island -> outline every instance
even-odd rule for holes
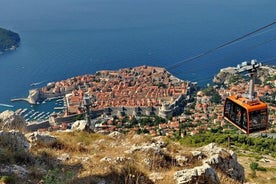
[[[14,50],[18,47],[20,42],[20,38],[19,34],[3,28],[0,28],[0,54],[4,53],[5,52],[10,50]]]

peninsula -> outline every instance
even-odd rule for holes
[[[19,34],[16,33],[6,29],[2,28],[0,28],[0,54],[6,51],[13,50],[14,50],[18,47],[20,42],[20,38]]]
[[[64,112],[63,117],[76,115],[84,113],[83,101],[85,97],[89,99],[89,104],[91,104],[91,112],[96,112],[100,114],[104,113],[109,114],[148,114],[146,115],[154,114],[163,117],[172,116],[172,115],[182,111],[184,101],[195,86],[193,83],[179,79],[172,75],[166,70],[164,68],[151,66],[140,66],[132,68],[124,68],[116,71],[114,70],[107,70],[99,71],[94,74],[79,76],[56,82],[48,83],[45,87],[30,90],[28,98],[23,99],[32,104],[36,104],[48,99],[60,97],[64,97],[66,104],[64,107]],[[11,101],[17,100],[16,98]]]

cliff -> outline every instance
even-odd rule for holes
[[[220,70],[220,72],[214,77],[213,82],[217,84],[229,85],[244,81],[243,77],[242,79],[242,74],[237,74],[235,70],[237,68],[233,67],[228,67]],[[276,71],[275,67],[271,66],[261,66],[261,67],[257,74],[256,81],[257,84],[264,84],[264,85],[268,84],[267,82],[275,81],[276,77]],[[273,84],[269,84],[271,85],[275,85],[275,83]]]

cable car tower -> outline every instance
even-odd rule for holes
[[[251,133],[267,129],[268,125],[268,115],[267,104],[261,101],[256,97],[254,89],[255,84],[255,80],[257,73],[258,68],[259,68],[263,65],[255,60],[251,60],[251,63],[246,61],[241,63],[241,65],[238,65],[236,69],[236,73],[240,73],[247,72],[250,79],[249,85],[249,89],[248,94],[238,95],[233,95],[226,98],[224,106],[224,119],[226,120],[248,135]]]

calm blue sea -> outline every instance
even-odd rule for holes
[[[0,26],[19,33],[22,40],[20,47],[15,51],[0,55],[0,103],[11,104],[15,108],[0,107],[0,112],[6,109],[31,108],[38,110],[50,111],[53,104],[44,104],[32,107],[23,102],[11,103],[9,99],[27,96],[31,83],[40,82],[44,85],[48,82],[65,79],[73,76],[86,74],[105,69],[118,69],[124,67],[132,67],[142,65],[151,65],[169,68],[174,64],[187,59],[254,30],[276,20],[275,0],[149,0],[40,0],[0,0]],[[179,67],[168,69],[171,73],[185,80],[197,81],[202,85],[211,82],[212,78],[222,67],[235,66],[244,60],[257,59],[261,61],[267,61],[276,57],[276,27],[275,25],[260,33],[191,62],[185,62]],[[275,60],[266,64],[276,65]]]

